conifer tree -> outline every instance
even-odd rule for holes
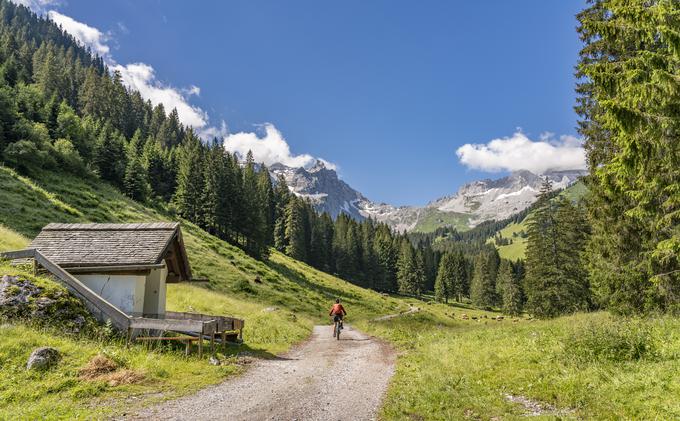
[[[220,196],[226,193],[223,186],[224,182],[221,169],[222,163],[222,147],[217,142],[213,142],[212,146],[205,151],[205,155],[203,161],[203,171],[204,179],[200,204],[201,208],[200,226],[210,234],[217,235],[221,233],[220,207],[221,203]]]
[[[401,241],[400,251],[397,266],[397,276],[399,292],[403,294],[416,295],[420,294],[424,279],[422,264],[422,257],[419,258],[413,247],[407,239],[403,238]]]
[[[307,234],[305,231],[306,225],[302,200],[296,197],[291,197],[285,210],[286,222],[285,234],[286,240],[286,254],[291,257],[297,260],[304,261],[307,259],[307,255],[306,238]]]
[[[528,223],[528,237],[527,241],[525,291],[527,298],[526,309],[538,317],[553,317],[558,315],[587,309],[589,305],[589,287],[582,260],[582,256],[587,236],[585,231],[586,221],[575,207],[566,199],[550,199],[551,184],[547,179],[542,186],[537,205]]]
[[[657,310],[676,310],[680,304],[680,203],[680,166],[677,136],[680,126],[678,79],[680,75],[679,35],[680,19],[680,4],[676,1],[631,2],[608,0],[593,1],[578,17],[580,23],[578,31],[584,44],[580,54],[577,111],[580,115],[579,129],[584,138],[590,172],[587,182],[590,196],[588,204],[592,233],[588,246],[588,265],[589,275],[600,302],[614,311],[626,314]],[[527,278],[530,269],[527,261]]]
[[[395,241],[389,228],[386,225],[382,224],[378,226],[374,243],[375,252],[378,265],[378,278],[379,282],[377,282],[375,288],[381,291],[397,291],[396,270],[399,252],[399,248],[395,245]]]
[[[444,302],[448,303],[448,299],[454,295],[454,284],[456,275],[455,272],[455,256],[450,252],[443,255],[439,265],[438,271],[434,287],[435,299],[440,302]]]
[[[123,190],[125,194],[136,201],[143,202],[147,199],[149,190],[146,171],[139,156],[135,156],[128,159],[123,182]]]
[[[516,276],[512,266],[510,262],[503,259],[499,267],[497,282],[498,283],[502,300],[502,310],[506,315],[516,316],[521,314],[522,308],[522,292],[520,287],[520,283]]]
[[[479,308],[488,309],[492,308],[496,302],[495,286],[490,267],[489,256],[487,252],[480,252],[475,259],[473,276],[470,288],[470,295],[473,304]]]
[[[259,209],[261,213],[261,217],[264,233],[264,240],[267,245],[274,245],[274,229],[276,213],[276,208],[275,197],[269,170],[264,164],[262,164],[257,176],[257,191],[259,203]]]
[[[107,123],[101,130],[96,143],[93,159],[93,163],[99,176],[103,179],[121,187],[126,165],[125,159],[124,146],[122,136],[118,133]]]
[[[173,200],[179,215],[193,222],[197,223],[202,216],[201,201],[203,193],[204,179],[202,169],[203,152],[200,140],[194,136],[192,132],[188,132],[179,151],[178,160],[177,187]]]
[[[285,179],[282,175],[278,175],[275,187],[274,188],[274,196],[275,206],[273,239],[275,248],[280,251],[284,251],[287,244],[285,238],[285,228],[286,224],[285,211],[291,194],[289,190]]]

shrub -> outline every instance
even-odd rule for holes
[[[565,357],[574,359],[580,362],[605,361],[619,362],[634,361],[645,359],[653,359],[657,357],[657,344],[649,324],[639,319],[628,319],[618,321],[590,322],[573,327],[564,344]]]
[[[57,154],[58,161],[67,169],[76,173],[84,169],[84,164],[80,155],[73,145],[71,141],[67,139],[58,139],[54,144],[54,148]]]

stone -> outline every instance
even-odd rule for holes
[[[221,363],[219,359],[214,356],[211,356],[209,360],[209,364],[214,366],[218,366],[222,364]]]
[[[56,364],[60,360],[61,356],[58,350],[54,348],[48,347],[41,347],[34,350],[31,354],[27,362],[27,370],[42,369],[46,369]]]

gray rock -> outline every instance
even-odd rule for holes
[[[28,302],[30,297],[39,294],[41,290],[29,281],[21,279],[15,276],[4,275],[0,281],[0,306],[16,306],[20,307],[25,306]]]
[[[218,366],[222,364],[221,363],[219,359],[214,356],[211,356],[209,360],[209,364],[214,366]]]
[[[58,350],[54,348],[48,347],[41,347],[34,350],[31,354],[27,362],[27,370],[40,369],[45,369],[50,367],[56,364],[60,360],[61,356]]]

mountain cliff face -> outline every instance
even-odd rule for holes
[[[542,182],[542,177],[547,177],[552,180],[554,189],[566,188],[586,173],[580,170],[566,171],[554,171],[539,175],[526,171],[516,171],[505,177],[496,180],[486,179],[469,183],[461,187],[455,194],[437,199],[422,207],[405,206],[397,207],[389,204],[372,202],[339,178],[334,170],[327,168],[320,162],[308,169],[288,167],[280,164],[271,165],[270,170],[273,175],[283,175],[291,191],[299,196],[309,198],[320,212],[328,212],[334,219],[341,213],[345,213],[359,220],[370,217],[387,224],[397,231],[415,231],[428,232],[442,226],[453,226],[460,230],[465,230],[487,220],[498,220],[506,218],[526,208],[536,201]]]

